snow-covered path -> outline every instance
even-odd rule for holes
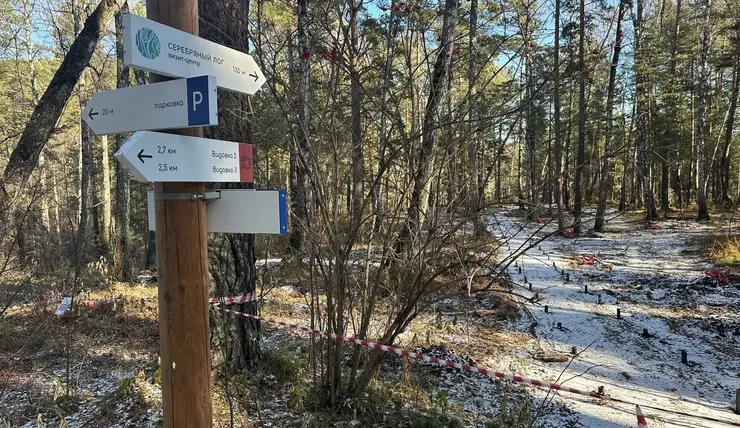
[[[740,416],[728,410],[740,385],[740,292],[736,284],[721,285],[703,277],[704,265],[685,251],[691,246],[689,235],[706,233],[708,229],[693,222],[661,221],[658,229],[648,229],[642,224],[616,218],[607,224],[607,232],[596,237],[574,239],[551,237],[529,249],[507,268],[509,276],[517,285],[517,292],[528,297],[539,294],[539,301],[525,304],[532,317],[523,317],[516,330],[535,332],[528,347],[490,362],[492,366],[513,365],[519,374],[542,380],[555,380],[568,386],[590,390],[603,386],[607,394],[617,399],[640,404],[651,426],[721,427],[726,425],[649,408],[656,407],[740,423]],[[506,242],[502,248],[502,259],[522,251],[555,229],[556,224],[525,223],[523,218],[510,216],[513,210],[500,212],[491,219],[491,230]],[[561,394],[557,400],[582,415],[578,422],[589,427],[635,427],[634,405],[610,402],[607,406]],[[570,363],[545,363],[534,356],[568,355],[574,346],[580,354]],[[578,264],[583,255],[598,258],[595,264]],[[688,365],[681,362],[681,350],[687,351]],[[621,310],[621,319],[617,319],[617,309]]]

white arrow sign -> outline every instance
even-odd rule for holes
[[[146,19],[133,14],[123,14],[124,65],[174,77],[192,77],[200,75],[215,75],[219,87],[240,93],[253,94],[263,85],[266,79],[251,56],[233,49],[217,44],[157,22]]]
[[[140,181],[157,182],[253,182],[252,155],[252,145],[172,134],[160,133],[149,131],[138,131],[128,140],[115,155],[116,159]]]
[[[98,92],[93,95],[82,114],[82,118],[96,134],[113,134],[143,130],[179,128],[214,125],[218,125],[216,77],[210,76],[199,76],[190,78]]]
[[[206,207],[206,225],[208,233],[239,233],[262,234],[287,234],[287,196],[285,190],[222,189],[215,191],[221,196],[217,199],[208,200]],[[155,230],[155,205],[153,192],[147,192],[149,230]]]

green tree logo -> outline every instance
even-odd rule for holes
[[[155,32],[152,29],[144,27],[137,31],[135,40],[138,51],[146,58],[151,60],[156,58],[159,56],[161,48],[159,39]]]

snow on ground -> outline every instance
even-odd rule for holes
[[[517,374],[587,390],[604,387],[606,393],[614,398],[642,405],[650,426],[720,427],[725,425],[647,408],[651,406],[740,423],[740,417],[729,410],[740,382],[740,290],[737,284],[722,285],[705,277],[703,271],[708,267],[688,251],[691,235],[707,234],[711,228],[693,222],[670,220],[658,222],[660,229],[648,229],[642,224],[616,217],[607,224],[607,232],[594,237],[572,239],[551,237],[532,247],[507,268],[507,273],[517,285],[516,292],[529,298],[538,292],[539,300],[534,303],[522,301],[533,317],[521,317],[514,329],[524,332],[535,331],[526,349],[513,350],[481,364],[493,368],[515,366]],[[579,423],[589,427],[612,427],[635,426],[634,405],[617,403],[598,405],[591,400],[562,392],[554,400],[580,414]],[[522,251],[556,229],[556,224],[526,223],[525,219],[511,216],[512,210],[499,212],[491,218],[491,230],[506,242],[501,249],[503,258]],[[571,363],[545,363],[532,357],[538,353],[568,355],[573,347],[580,353]],[[594,256],[602,263],[576,265],[581,255]],[[687,350],[689,364],[681,364],[681,350]],[[543,397],[548,392],[532,390],[535,396]],[[616,317],[617,307],[621,309],[621,320]]]

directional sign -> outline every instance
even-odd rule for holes
[[[174,77],[190,77],[207,74],[216,76],[218,87],[241,93],[253,94],[264,84],[266,79],[251,56],[233,49],[211,42],[196,36],[132,14],[125,14],[123,17],[124,65]]]
[[[188,127],[218,125],[216,78],[212,76],[199,76],[190,78],[130,87],[107,91],[98,92],[93,95],[82,114],[83,119],[96,134],[113,134],[143,130],[181,128]]]
[[[217,191],[221,198],[209,200],[206,206],[206,221],[207,231],[211,233],[239,233],[262,234],[287,234],[287,199],[285,190],[222,189]],[[155,230],[155,208],[153,192],[148,192],[148,210],[149,230]]]
[[[131,137],[115,155],[116,159],[140,181],[159,182],[253,182],[252,155],[252,145],[149,131],[138,131]]]

